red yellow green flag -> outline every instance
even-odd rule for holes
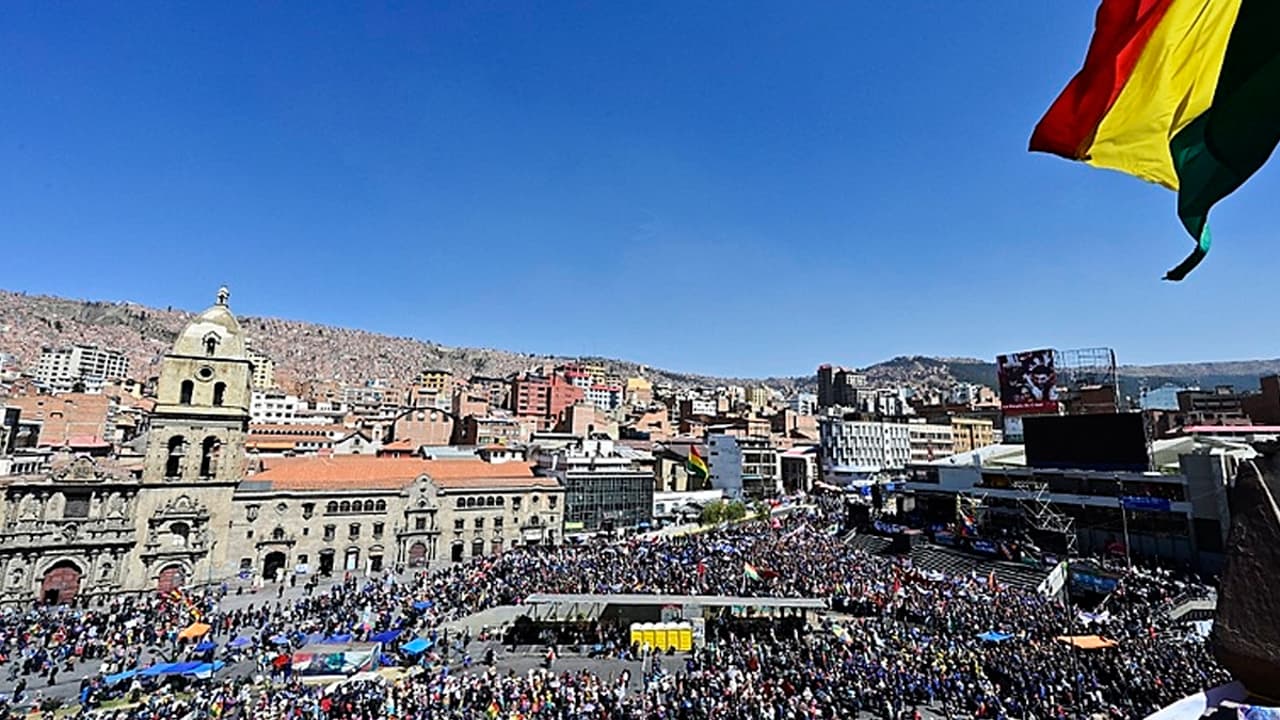
[[[686,470],[689,475],[697,480],[703,481],[707,479],[709,475],[709,467],[702,455],[697,445],[690,445],[689,452],[686,464]]]
[[[1273,0],[1103,0],[1097,13],[1096,28],[1083,67],[1049,109],[1034,131],[1029,148],[1129,174],[1178,192],[1178,215],[1196,245],[1190,256],[1164,277],[1179,281],[1203,259],[1213,240],[1206,220],[1211,207],[1241,185],[1264,164],[1280,140],[1280,3]]]

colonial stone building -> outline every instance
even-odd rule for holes
[[[242,483],[235,496],[236,514],[229,532],[239,553],[235,571],[274,579],[280,571],[334,573],[375,571],[396,567],[421,567],[436,561],[459,561],[529,544],[559,543],[564,511],[563,489],[554,479],[535,476],[527,463],[490,463],[480,459],[433,460],[361,456],[285,459]]]
[[[214,305],[190,321],[164,359],[142,468],[125,468],[104,459],[78,458],[48,474],[5,478],[0,512],[0,603],[95,601],[118,593],[145,593],[239,577],[275,579],[288,572],[367,571],[469,558],[528,543],[558,543],[563,523],[564,491],[553,478],[535,477],[527,464],[488,462],[481,459],[431,461],[359,455],[276,460],[264,471],[246,478],[245,442],[248,430],[254,369],[242,330],[227,305],[228,293],[222,288]]]

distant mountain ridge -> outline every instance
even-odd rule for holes
[[[607,358],[525,354],[489,348],[448,347],[429,341],[291,320],[241,316],[241,322],[254,347],[273,359],[286,386],[304,387],[311,380],[355,384],[375,377],[403,383],[427,367],[445,368],[463,377],[478,375],[503,376],[543,364],[575,361],[599,363],[609,371],[625,378],[643,373],[649,380],[678,387],[762,384],[788,394],[816,389],[816,375],[761,378],[729,378],[646,367],[631,361]],[[152,308],[133,303],[88,301],[0,290],[0,352],[14,355],[22,369],[34,368],[42,346],[84,342],[125,351],[130,357],[133,376],[143,379],[156,373],[160,359],[193,312]],[[995,363],[975,358],[900,356],[862,369],[870,384],[945,389],[958,382],[996,386]],[[1280,359],[1120,367],[1124,392],[1135,395],[1141,382],[1152,388],[1168,383],[1201,385],[1231,384],[1242,389],[1256,388],[1259,376],[1280,372]]]

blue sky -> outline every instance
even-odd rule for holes
[[[438,3],[370,7],[301,3],[0,3],[0,288],[199,309],[227,282],[237,311],[358,327],[452,344],[623,357],[674,369],[736,375],[802,374],[824,361],[859,365],[901,354],[980,356],[1035,346],[1114,346],[1124,363],[1280,356],[1259,320],[1274,304],[1277,168],[1267,167],[1214,215],[1216,245],[1208,260],[1181,285],[1158,279],[1192,247],[1175,219],[1173,194],[1135,180],[1024,151],[1032,126],[1082,61],[1095,10],[1093,2],[697,3]]]

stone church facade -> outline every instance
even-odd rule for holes
[[[139,594],[236,578],[278,579],[290,572],[342,572],[418,566],[437,560],[459,560],[528,543],[557,543],[563,522],[563,489],[553,479],[535,477],[526,465],[462,461],[314,458],[290,460],[246,479],[245,441],[248,430],[253,369],[243,332],[228,306],[225,287],[215,303],[188,324],[163,360],[142,470],[123,470],[83,457],[48,475],[10,478],[0,503],[0,604],[96,602],[121,593]]]

